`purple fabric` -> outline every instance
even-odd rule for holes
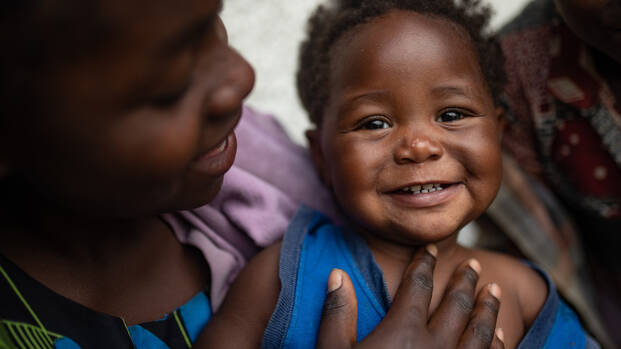
[[[301,203],[322,212],[334,219],[338,219],[335,206],[330,193],[320,182],[306,149],[293,143],[282,128],[272,116],[259,113],[246,107],[236,131],[238,146],[237,156],[233,167],[225,176],[222,190],[212,203],[196,209],[162,216],[173,229],[180,241],[197,247],[201,250],[211,268],[211,291],[210,298],[214,311],[219,307],[230,284],[248,260],[261,249],[272,244],[281,238]]]

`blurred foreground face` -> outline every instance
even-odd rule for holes
[[[617,0],[556,0],[556,4],[561,14],[571,29],[582,39],[590,45],[605,53],[616,61],[617,63],[621,63],[621,1]]]
[[[233,163],[236,145],[233,129],[240,117],[242,100],[252,88],[254,77],[251,67],[228,46],[225,30],[218,16],[222,1],[206,0],[105,0],[94,4],[57,5],[43,5],[37,20],[54,28],[69,28],[58,47],[73,47],[73,50],[47,50],[42,74],[32,89],[39,114],[22,117],[10,131],[12,149],[7,161],[10,172],[25,177],[28,184],[56,205],[80,212],[133,216],[194,207],[209,202],[219,190],[223,176]]]

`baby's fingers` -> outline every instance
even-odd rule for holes
[[[495,335],[496,322],[500,306],[501,288],[496,284],[489,284],[480,291],[471,317],[467,327],[457,348],[466,349],[486,349],[490,347],[495,338],[502,339]]]
[[[322,317],[318,335],[316,349],[341,349],[350,348],[356,343],[357,313],[357,302],[353,285],[347,274],[343,271],[338,269],[333,269],[330,274],[328,284],[328,293],[324,302]]]

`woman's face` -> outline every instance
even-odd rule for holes
[[[556,0],[556,4],[559,11],[570,28],[583,40],[591,46],[605,53],[619,63],[621,63],[621,20],[621,0]]]
[[[26,179],[29,185],[54,203],[78,211],[123,216],[130,216],[196,207],[210,201],[219,191],[224,174],[232,164],[237,149],[233,129],[241,116],[242,102],[253,86],[254,74],[249,64],[228,45],[223,25],[218,16],[222,3],[215,0],[107,0],[99,2],[96,12],[73,22],[82,24],[74,29],[80,38],[91,38],[83,52],[70,55],[68,60],[51,60],[35,89],[37,109],[45,111],[39,115],[26,115],[12,130],[11,143],[12,149],[5,161],[9,172]],[[95,32],[79,33],[94,27],[99,29]],[[48,14],[51,19],[60,18],[55,14]]]

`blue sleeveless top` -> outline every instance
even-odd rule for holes
[[[327,282],[330,271],[334,268],[339,268],[348,273],[354,286],[358,302],[357,341],[364,339],[382,320],[390,306],[390,301],[381,270],[375,261],[364,240],[354,233],[332,224],[327,218],[320,213],[303,207],[292,221],[282,243],[279,267],[281,290],[276,307],[266,329],[262,342],[262,348],[314,348],[327,288]],[[598,344],[583,330],[576,315],[560,298],[552,282],[542,271],[536,269],[547,282],[549,292],[545,303],[538,316],[520,344],[518,348],[590,348],[599,348]]]

